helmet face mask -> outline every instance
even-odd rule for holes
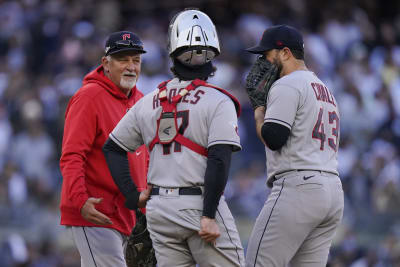
[[[175,57],[183,64],[187,66],[194,66],[192,67],[203,65],[208,62],[209,62],[217,56],[217,53],[212,49],[199,46],[196,47],[194,46],[188,48],[179,50],[180,51],[176,53],[179,55]]]
[[[183,65],[194,67],[203,65],[209,62],[219,55],[220,49],[218,37],[215,26],[209,17],[204,13],[198,10],[186,10],[177,14],[171,21],[168,35],[169,39],[168,44],[168,51],[170,56],[179,60]]]

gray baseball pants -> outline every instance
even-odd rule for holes
[[[127,243],[127,237],[116,230],[108,228],[97,227],[68,226],[67,229],[71,231],[74,242],[81,256],[81,267],[126,267],[126,261],[125,263],[124,253]]]
[[[329,250],[335,231],[341,220],[344,206],[344,198],[341,181],[337,175],[318,171],[292,171],[277,176],[270,194],[254,226],[248,245],[246,257],[246,267],[283,267],[287,266],[300,267],[321,267],[326,266]]]
[[[173,192],[168,195],[158,195],[154,196],[147,202],[146,211],[146,215],[148,227],[156,254],[157,262],[157,267],[192,267],[196,266],[203,267],[217,267],[244,266],[244,255],[238,232],[232,215],[225,201],[224,197],[221,197],[216,216],[216,220],[221,234],[216,240],[216,246],[202,240],[198,234],[200,227],[200,219],[202,215],[203,199],[202,195],[180,195]]]

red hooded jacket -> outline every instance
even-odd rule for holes
[[[96,209],[105,214],[112,220],[113,224],[101,227],[113,228],[124,234],[129,235],[135,223],[135,214],[124,206],[125,198],[114,182],[110,173],[103,154],[102,148],[110,133],[125,114],[143,95],[135,86],[129,98],[109,79],[104,75],[103,66],[98,67],[84,78],[83,85],[70,100],[66,110],[64,132],[60,165],[63,178],[60,209],[61,209],[61,224],[73,226],[98,226],[87,221],[80,215],[80,210],[89,197],[103,198],[102,202],[95,205]],[[134,182],[140,192],[146,188],[146,182],[148,162],[148,153],[144,145],[132,153],[128,153],[128,157]]]

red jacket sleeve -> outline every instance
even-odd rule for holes
[[[62,146],[62,153],[60,161],[60,166],[63,178],[63,187],[65,187],[66,196],[76,207],[80,212],[80,210],[89,197],[85,183],[85,164],[88,152],[90,151],[96,136],[97,120],[97,116],[95,112],[93,103],[89,97],[79,95],[75,95],[71,100],[66,110],[63,141]]]

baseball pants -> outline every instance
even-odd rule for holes
[[[74,242],[81,256],[81,267],[126,267],[126,264],[124,256],[124,251],[126,247],[128,237],[115,230],[110,228],[96,227],[68,226],[67,229],[71,231]]]
[[[321,267],[326,266],[329,250],[335,231],[341,220],[344,207],[344,198],[341,181],[337,175],[318,171],[292,171],[277,176],[270,194],[254,226],[248,245],[246,257],[246,267],[283,267],[287,266],[298,267]]]
[[[225,201],[224,197],[221,198],[216,215],[216,220],[221,234],[216,240],[216,245],[213,245],[201,239],[197,232],[200,230],[200,219],[202,215],[203,199],[202,195],[180,195],[171,193],[173,194],[151,196],[151,199],[147,202],[146,213],[148,228],[155,249],[158,267],[192,267],[196,266],[203,267],[215,267],[244,266],[244,255],[238,232],[232,215]]]

